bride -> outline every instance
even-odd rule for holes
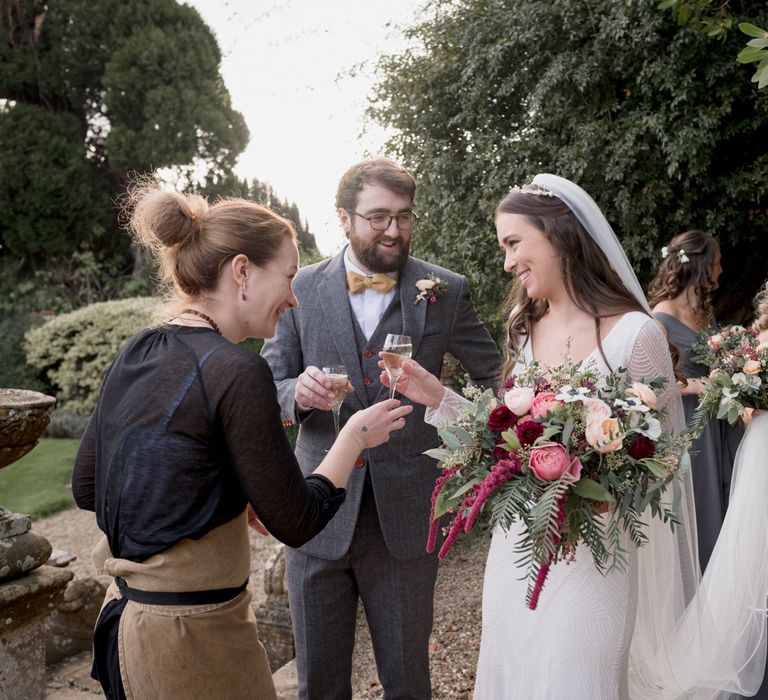
[[[753,693],[760,684],[765,656],[765,597],[768,588],[765,516],[753,515],[760,524],[755,534],[742,521],[723,530],[727,546],[717,547],[701,589],[695,541],[695,520],[690,475],[686,473],[675,533],[657,519],[650,519],[646,546],[632,550],[628,570],[603,576],[594,568],[588,548],[581,544],[572,563],[561,562],[552,567],[537,610],[525,607],[525,571],[517,567],[519,530],[494,531],[484,578],[482,635],[474,698],[480,700],[524,698],[532,700],[586,699],[595,700],[728,697],[723,692]],[[674,388],[672,364],[665,335],[653,318],[637,279],[610,225],[589,195],[572,182],[557,176],[541,173],[529,185],[513,189],[496,208],[496,228],[506,271],[516,275],[509,306],[507,359],[503,376],[515,375],[529,362],[552,367],[562,364],[567,354],[604,375],[620,367],[627,368],[627,382],[654,374],[671,378],[658,399],[667,415],[665,430],[680,431],[684,426],[681,402]],[[454,418],[466,403],[411,359],[405,363],[397,389],[411,400],[428,406],[426,420],[439,427]],[[732,498],[747,496],[756,487],[768,493],[768,477],[758,476],[759,485],[735,487]],[[747,567],[748,582],[733,576]]]

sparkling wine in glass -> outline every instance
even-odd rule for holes
[[[412,352],[411,336],[392,334],[388,334],[385,340],[381,356],[390,381],[389,398],[394,398],[395,394],[396,385],[402,373],[402,363],[407,359],[411,358]]]
[[[340,428],[339,421],[340,408],[347,395],[348,376],[344,365],[331,365],[321,368],[324,374],[331,384],[331,389],[334,394],[334,406],[332,410],[333,414],[336,437],[338,437]]]

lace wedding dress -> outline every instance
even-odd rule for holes
[[[657,518],[647,518],[647,544],[631,552],[628,571],[603,577],[592,565],[590,552],[583,546],[577,549],[575,562],[553,565],[535,611],[526,608],[526,572],[519,567],[514,549],[520,530],[494,531],[485,573],[483,603],[483,628],[474,700],[724,700],[734,693],[753,695],[762,683],[766,653],[766,601],[768,597],[768,470],[768,413],[763,413],[748,426],[736,456],[728,511],[703,580],[699,573],[692,483],[689,472],[683,473],[675,488],[664,492],[670,506],[675,489],[679,498],[675,531]],[[651,375],[674,377],[666,338],[652,317],[641,287],[614,232],[594,200],[574,182],[552,174],[538,174],[533,181],[566,204],[606,256],[610,265],[647,313],[625,313],[601,342],[610,369],[627,368],[629,380]],[[682,403],[671,381],[657,400],[667,412],[664,430],[681,431],[685,426]],[[468,402],[447,391],[438,410],[427,409],[425,419],[438,427],[452,421]],[[610,370],[597,349],[586,359],[602,374]],[[533,362],[530,347],[524,345],[524,363]]]
[[[551,568],[536,610],[529,610],[525,602],[527,586],[526,570],[516,565],[521,555],[514,550],[521,536],[521,526],[505,532],[499,528],[494,532],[486,566],[483,593],[483,626],[474,700],[526,699],[531,700],[569,699],[614,700],[629,698],[628,679],[628,662],[638,600],[637,551],[625,543],[630,552],[628,571],[604,576],[595,568],[588,546],[579,545],[574,562],[560,562]],[[602,375],[621,367],[628,368],[628,381],[650,375],[673,376],[665,339],[657,324],[646,314],[634,312],[623,315],[601,342],[610,369],[597,348],[584,362]],[[441,424],[454,415],[464,401],[447,399],[429,422]],[[677,404],[670,399],[671,387],[659,397],[659,405],[675,412]],[[523,349],[525,363],[533,362],[529,342]]]

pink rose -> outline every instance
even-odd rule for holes
[[[610,418],[612,413],[610,406],[602,400],[594,398],[587,398],[582,401],[584,415],[584,419],[587,424],[596,420],[604,418]]]
[[[653,409],[657,409],[657,399],[653,389],[649,386],[641,382],[633,382],[630,387],[626,392],[627,396],[631,396],[637,399],[647,406]]]
[[[532,389],[528,387],[516,387],[507,391],[504,395],[504,403],[512,412],[518,416],[525,414],[530,410],[532,402],[534,398],[534,393]]]
[[[743,372],[748,375],[755,375],[759,374],[762,368],[760,361],[756,360],[747,360],[744,365],[742,369]]]
[[[707,344],[714,350],[718,350],[721,344],[723,339],[723,335],[718,333],[709,337],[707,340]]]
[[[530,455],[530,468],[541,481],[552,481],[558,479],[568,472],[574,481],[580,478],[582,466],[578,459],[570,457],[562,445],[555,443],[533,448]]]
[[[538,394],[534,397],[530,407],[531,417],[536,418],[544,417],[548,412],[553,411],[560,406],[564,406],[564,402],[557,400],[554,392],[545,391]]]
[[[588,423],[586,428],[585,437],[589,445],[601,453],[605,453],[621,449],[623,436],[620,431],[617,418],[601,418]]]

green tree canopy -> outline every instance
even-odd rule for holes
[[[67,0],[9,0],[0,16],[0,156],[0,241],[4,246],[0,254],[20,256],[32,262],[66,250],[74,251],[80,243],[96,252],[98,260],[120,255],[130,269],[127,237],[119,231],[112,201],[123,191],[129,172],[147,172],[159,168],[171,168],[186,176],[213,182],[228,175],[249,137],[242,115],[233,109],[219,72],[221,55],[215,38],[196,10],[173,0],[127,0],[123,2]]]
[[[410,49],[379,61],[380,79],[370,111],[371,118],[396,130],[389,147],[414,173],[418,181],[417,205],[424,218],[414,238],[416,253],[468,274],[483,317],[497,322],[499,305],[507,284],[492,227],[495,206],[512,185],[528,182],[539,171],[570,177],[590,192],[609,218],[644,282],[654,273],[662,245],[680,231],[698,226],[718,236],[723,248],[723,314],[745,310],[751,296],[768,271],[768,247],[764,242],[768,213],[768,95],[755,91],[750,70],[734,61],[744,38],[727,36],[719,43],[681,26],[649,0],[432,0],[424,12],[425,21],[408,30]],[[768,18],[765,2],[730,3],[736,15],[764,26]]]

